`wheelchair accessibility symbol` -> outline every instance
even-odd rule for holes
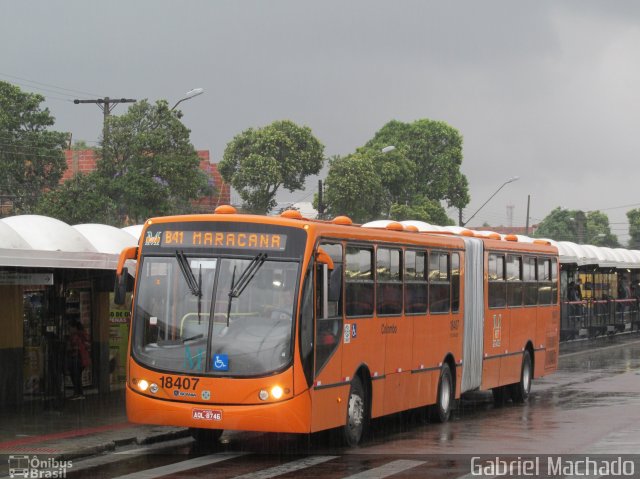
[[[212,360],[213,364],[213,369],[216,371],[228,371],[229,367],[228,359],[228,355],[226,354],[215,354]]]

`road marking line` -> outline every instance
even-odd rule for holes
[[[379,467],[361,472],[354,475],[349,476],[343,479],[381,479],[416,467],[426,463],[426,461],[404,460],[396,460]]]
[[[80,471],[85,469],[92,468],[129,460],[134,456],[145,454],[151,455],[160,454],[166,449],[185,447],[192,443],[192,439],[188,438],[182,438],[180,439],[172,440],[128,450],[107,453],[106,455],[101,455],[94,457],[80,458],[74,461],[73,471]],[[178,456],[182,455],[186,456],[186,454],[181,453],[174,455]]]
[[[192,469],[232,459],[241,456],[245,454],[240,453],[238,454],[217,454],[200,457],[172,464],[151,469],[134,472],[126,475],[120,476],[115,479],[154,479],[166,475],[183,472]]]
[[[329,461],[340,456],[311,456],[313,457],[308,457],[269,468],[263,470],[234,477],[233,479],[269,479],[281,475],[307,468]]]

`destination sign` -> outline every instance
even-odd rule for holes
[[[196,231],[174,230],[167,230],[154,233],[148,231],[145,240],[145,246],[159,246],[163,248],[210,248],[214,247],[252,250],[275,251],[282,251],[286,250],[287,235],[274,233],[235,232],[215,231]]]

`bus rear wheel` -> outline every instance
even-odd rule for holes
[[[348,399],[346,423],[342,429],[343,440],[346,446],[353,447],[357,446],[361,441],[365,434],[368,423],[368,407],[367,396],[361,380],[357,375],[352,380]]]
[[[430,408],[430,417],[433,421],[441,423],[447,422],[449,419],[451,414],[454,394],[453,387],[453,381],[451,371],[448,364],[444,363],[441,370],[438,387],[437,399],[437,403]]]
[[[533,374],[533,370],[531,356],[529,350],[525,350],[523,356],[521,374],[519,382],[511,385],[510,390],[511,396],[514,403],[522,403],[526,401],[529,396]]]
[[[200,445],[207,446],[214,446],[218,444],[218,441],[224,431],[221,429],[212,429],[194,428],[190,428],[189,431],[194,440]]]

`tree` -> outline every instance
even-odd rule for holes
[[[35,211],[36,213],[54,217],[69,224],[97,223],[117,225],[121,224],[117,216],[117,206],[113,200],[104,194],[109,192],[108,181],[97,173],[93,172],[87,175],[79,174],[43,196]]]
[[[459,132],[445,123],[425,119],[409,124],[392,121],[383,126],[372,139],[345,160],[367,163],[368,167],[360,167],[359,177],[349,179],[351,185],[363,184],[368,186],[377,182],[381,188],[367,195],[346,187],[344,178],[338,178],[344,171],[332,172],[333,167],[345,168],[344,162],[332,162],[327,180],[327,203],[329,211],[348,215],[361,221],[368,221],[382,217],[398,219],[418,219],[432,223],[445,225],[452,224],[440,202],[445,201],[450,206],[461,208],[469,202],[467,179],[459,170],[462,159],[462,139]],[[383,151],[384,147],[394,145],[394,150]]]
[[[248,211],[265,215],[276,206],[275,196],[281,186],[291,192],[303,188],[306,177],[313,174],[318,174],[324,161],[323,154],[324,146],[313,136],[309,127],[301,127],[290,121],[278,121],[259,129],[248,129],[235,137],[226,147],[223,158],[218,167],[222,177],[238,191]]]
[[[132,105],[123,116],[109,118],[106,125],[107,137],[102,144],[102,156],[98,163],[98,175],[105,180],[106,195],[118,206],[118,223],[139,223],[151,216],[187,213],[191,208],[190,201],[210,192],[206,176],[199,168],[199,158],[189,139],[190,131],[179,121],[179,112],[171,111],[166,101],[160,99],[154,106],[145,99]]]
[[[54,119],[47,108],[42,109],[40,105],[45,99],[41,95],[22,92],[20,88],[0,80],[0,193],[12,199],[15,213],[30,213],[44,192],[57,186],[66,166],[63,150],[67,141],[67,133],[48,131],[47,127],[54,125]]]
[[[364,147],[378,151],[386,146],[393,145],[413,166],[413,176],[406,176],[402,179],[409,184],[407,188],[419,197],[424,197],[438,202],[444,199],[449,207],[463,208],[469,203],[468,184],[467,180],[460,170],[462,159],[462,137],[457,130],[444,122],[425,119],[421,119],[409,124],[393,120],[383,126]]]
[[[324,201],[327,206],[325,214],[331,217],[342,215],[348,215],[355,223],[363,223],[377,217],[383,208],[382,180],[375,170],[370,155],[363,152],[358,152],[344,157],[335,156],[330,161],[329,169],[325,184],[325,192]]]
[[[619,247],[620,245],[616,236],[611,233],[608,216],[600,211],[592,211],[587,213],[586,218],[586,234],[585,241],[590,244],[598,246],[614,247]]]
[[[629,233],[630,237],[628,245],[629,249],[640,249],[640,209],[632,209],[626,213],[629,223]]]
[[[593,211],[586,214],[582,211],[578,210],[564,210],[558,207],[545,217],[536,231],[534,236],[542,238],[549,238],[558,241],[568,241],[580,244],[592,244],[598,246],[618,247],[619,244],[616,236],[611,233],[608,218],[605,214],[598,211]]]

